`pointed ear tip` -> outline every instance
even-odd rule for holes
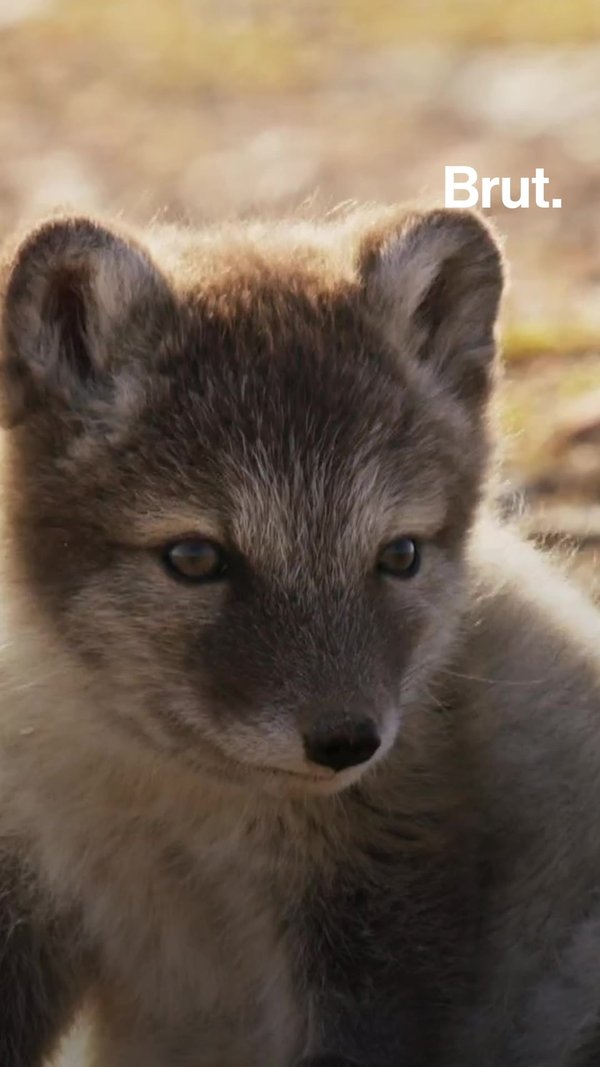
[[[90,216],[75,214],[63,214],[48,217],[18,236],[14,244],[14,262],[21,261],[35,253],[66,254],[73,250],[99,247],[110,239],[118,236],[111,228],[100,220]]]
[[[468,208],[453,208],[441,206],[435,206],[424,210],[414,210],[406,213],[402,227],[401,232],[407,235],[416,231],[420,231],[424,234],[443,231],[455,234],[464,234],[465,238],[471,237],[485,240],[498,246],[501,239],[494,223],[491,219],[476,209]]]
[[[465,243],[477,242],[499,260],[503,260],[502,249],[502,240],[494,223],[480,212],[467,208],[434,207],[429,209],[409,208],[389,210],[378,223],[368,229],[362,236],[360,255],[361,263],[369,263],[393,241],[397,240],[401,241],[420,236],[426,239],[435,235],[443,235],[444,231],[455,238],[463,236]]]
[[[3,259],[3,273],[6,280],[6,297],[10,298],[23,282],[39,271],[43,273],[54,264],[58,265],[84,251],[100,247],[107,240],[110,232],[107,227],[89,216],[79,215],[54,215],[40,221],[35,225],[17,232],[6,244]]]
[[[7,244],[2,264],[1,297],[5,312],[20,305],[22,301],[38,303],[44,286],[54,278],[59,279],[63,271],[74,277],[82,271],[88,276],[98,278],[101,265],[105,264],[111,279],[105,284],[107,273],[103,272],[103,290],[117,289],[126,284],[131,292],[145,279],[151,279],[155,285],[163,277],[150,252],[134,233],[93,216],[72,214],[48,217],[32,228],[14,237],[12,243]]]
[[[444,231],[463,239],[465,247],[478,247],[481,252],[487,252],[502,268],[504,261],[501,237],[493,221],[476,210],[468,208],[439,208],[427,213],[424,219],[425,226],[429,225],[438,231]]]

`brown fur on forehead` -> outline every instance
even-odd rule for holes
[[[265,270],[276,270],[280,278],[299,268],[312,272],[321,288],[335,289],[341,278],[354,279],[356,270],[356,250],[366,230],[376,226],[393,226],[409,216],[406,210],[395,208],[354,206],[334,213],[324,219],[304,219],[295,217],[278,219],[238,221],[207,227],[201,231],[159,226],[152,228],[144,234],[144,240],[181,287],[194,290],[199,284],[205,290],[214,284],[215,290],[225,289],[230,298],[243,287],[245,279]]]

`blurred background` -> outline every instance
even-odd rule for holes
[[[574,569],[589,583],[600,557],[600,0],[275,0],[0,0],[0,222],[3,232],[21,220],[61,206],[114,211],[142,224],[155,217],[190,223],[257,210],[278,213],[308,202],[320,211],[345,200],[443,199],[445,164],[468,164],[487,176],[512,176],[514,182],[544,166],[552,196],[562,196],[563,209],[506,210],[498,199],[491,213],[505,238],[513,282],[502,321],[507,365],[498,412],[506,439],[504,473],[507,485],[520,489],[525,528],[572,553]]]

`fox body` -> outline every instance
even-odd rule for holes
[[[467,212],[368,209],[314,223],[244,224],[193,234],[165,231],[136,235],[87,218],[55,218],[18,240],[5,256],[2,297],[2,644],[0,655],[0,1061],[3,1067],[37,1067],[55,1054],[76,1015],[88,1013],[93,1067],[514,1067],[587,1067],[600,1049],[600,618],[536,552],[490,518],[485,494],[491,464],[488,406],[495,378],[495,327],[504,274],[496,240],[482,220]]]

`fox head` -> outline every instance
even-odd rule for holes
[[[494,376],[494,334],[503,276],[500,252],[488,227],[473,213],[440,210],[414,213],[383,209],[354,212],[319,223],[247,224],[200,233],[136,236],[84,217],[57,218],[42,224],[17,245],[4,267],[0,398],[6,434],[5,505],[14,574],[60,642],[64,642],[91,683],[99,714],[109,714],[116,730],[203,773],[245,787],[290,792],[335,792],[349,785],[387,754],[443,664],[460,621],[465,548],[486,473],[488,442],[486,406]]]

